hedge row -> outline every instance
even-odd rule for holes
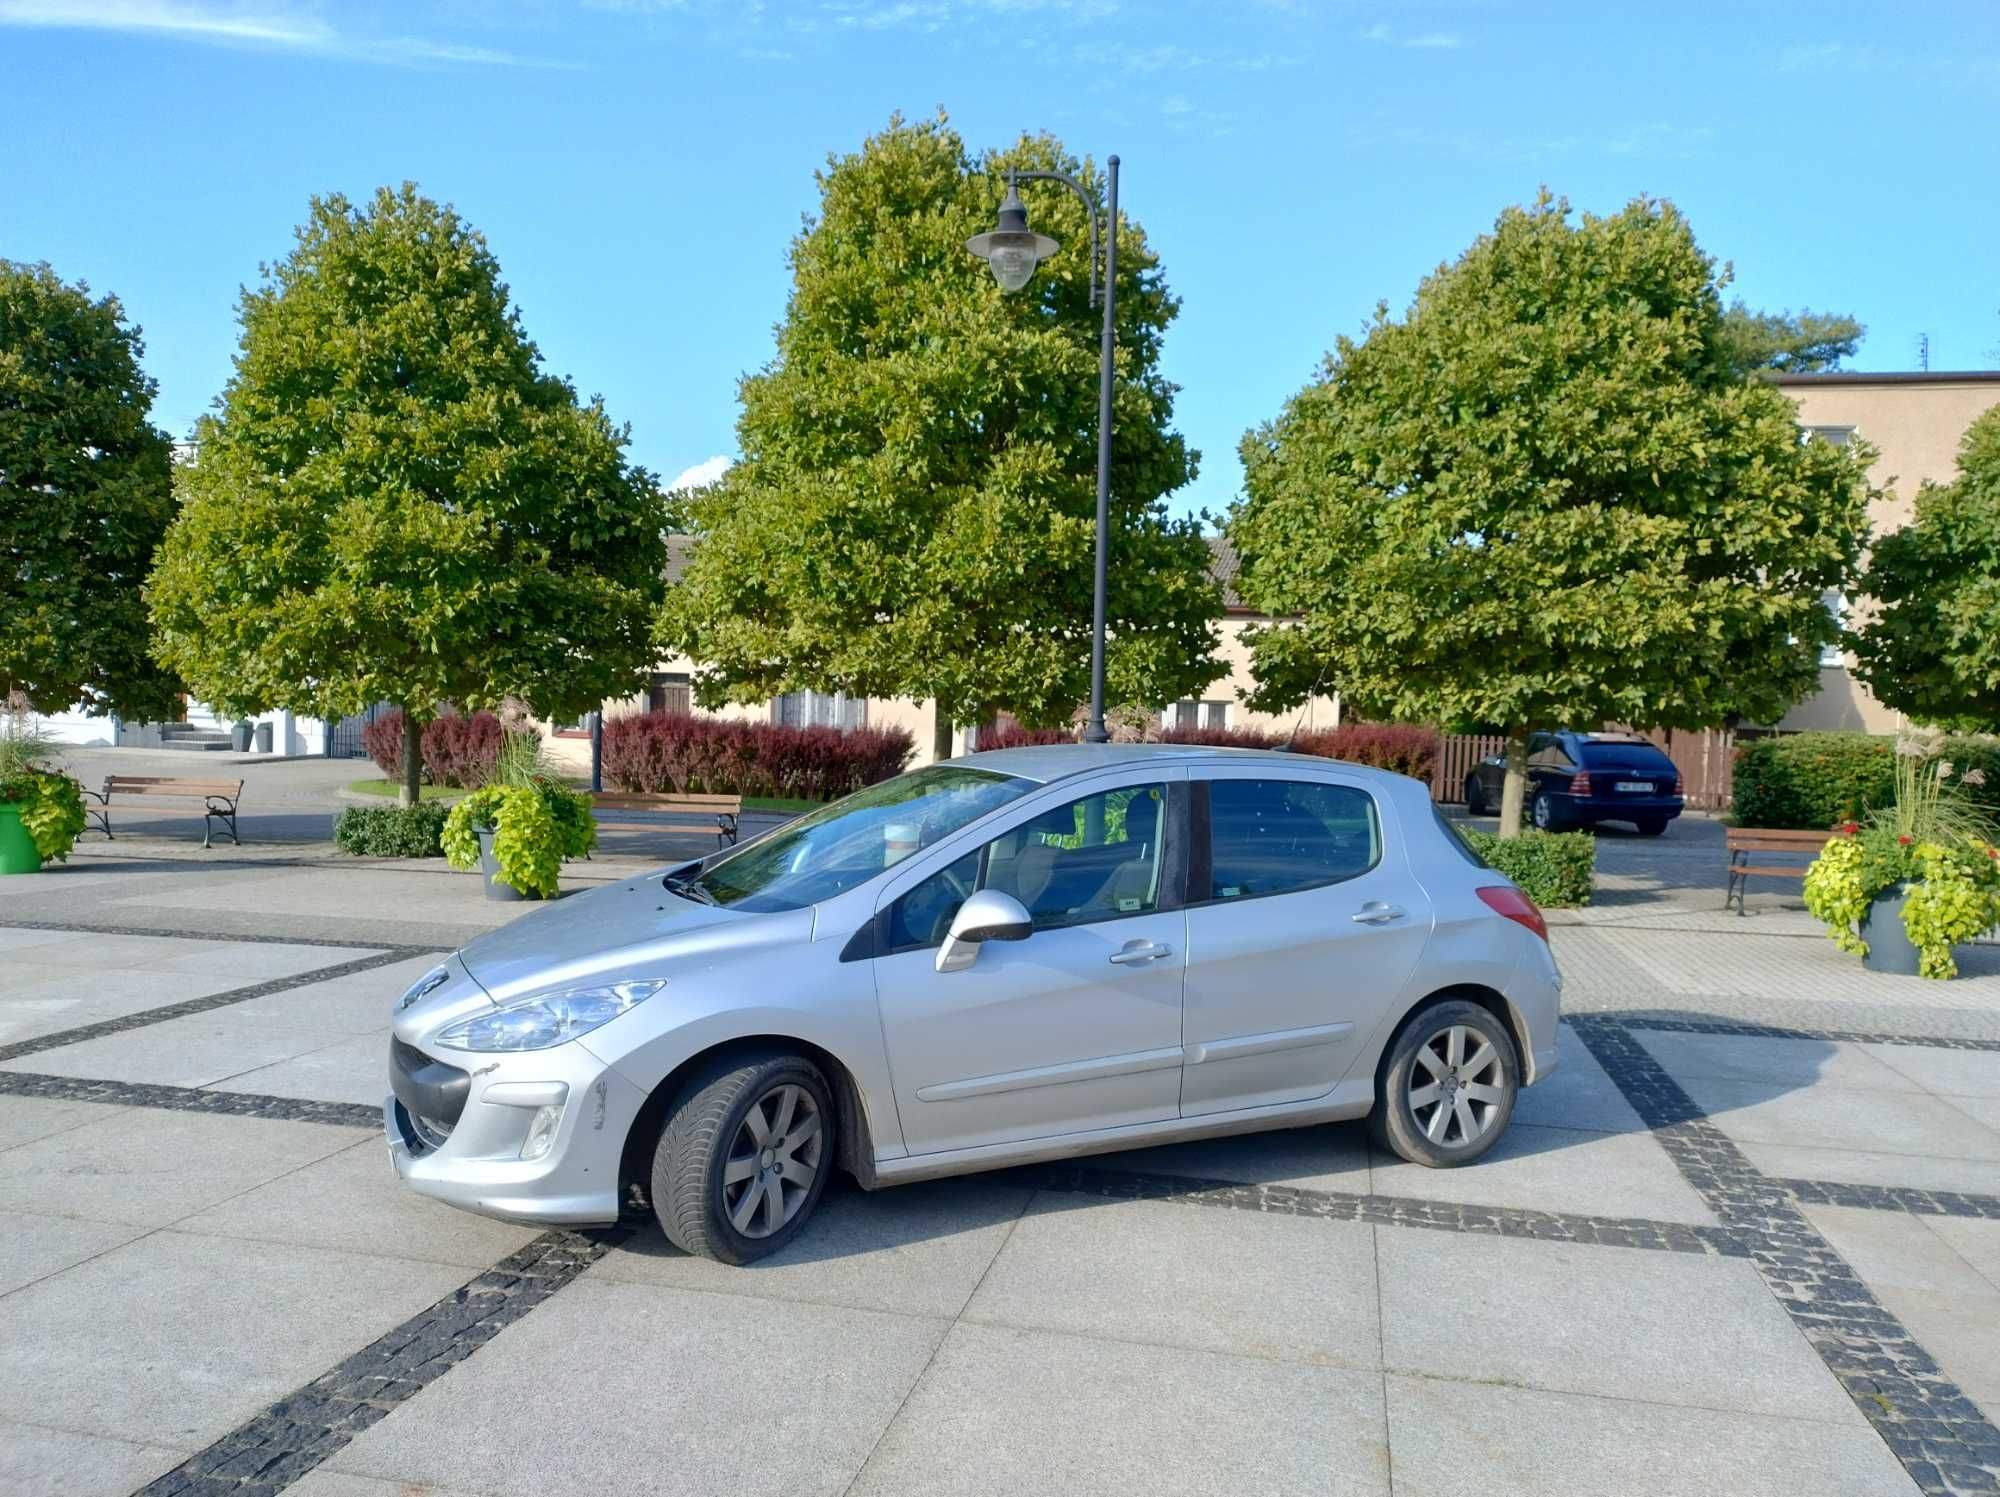
[[[1292,751],[1389,770],[1429,782],[1440,750],[1441,738],[1436,730],[1421,725],[1352,724],[1333,729],[1300,732],[1288,740]],[[1253,728],[1177,727],[1158,729],[1151,741],[1221,747],[1272,749],[1288,744],[1286,733]],[[981,730],[977,741],[980,750],[1073,742],[1076,734],[1070,729],[1031,729],[1015,726]]]
[[[1894,739],[1857,733],[1810,732],[1752,739],[1738,749],[1734,764],[1732,815],[1738,826],[1824,830],[1894,804]],[[1971,798],[2000,817],[2000,737],[1961,737],[1944,739],[1940,754]],[[1967,770],[1977,770],[1981,784],[1963,781]]]
[[[821,800],[835,798],[901,773],[915,748],[911,734],[902,728],[805,728],[667,712],[654,712],[606,720],[604,728],[602,764],[605,783],[621,791],[655,793],[711,793]]]
[[[496,715],[482,711],[469,716],[449,715],[438,717],[425,725],[420,738],[424,782],[450,787],[477,788],[486,784],[493,774],[504,732]],[[363,728],[363,747],[388,780],[399,783],[402,777],[404,713],[393,708]]]
[[[341,851],[360,856],[414,858],[442,856],[441,834],[450,806],[442,801],[427,801],[411,807],[387,806],[353,806],[343,809],[334,825],[334,842]]]
[[[1542,908],[1563,908],[1587,905],[1592,895],[1596,836],[1588,831],[1551,833],[1527,828],[1517,837],[1508,840],[1456,822],[1458,832],[1487,864],[1510,879]]]

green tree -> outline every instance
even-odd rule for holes
[[[1739,299],[1731,303],[1722,316],[1722,338],[1733,362],[1742,371],[1770,370],[1787,375],[1837,370],[1842,360],[1853,356],[1866,330],[1855,318],[1841,314],[1821,314],[1802,309],[1798,314],[1754,312]]]
[[[181,506],[148,589],[161,654],[206,701],[239,713],[283,707],[333,718],[385,699],[405,710],[404,803],[416,800],[421,724],[450,702],[472,710],[517,695],[544,717],[566,719],[626,690],[651,658],[648,630],[662,591],[664,504],[649,476],[625,462],[626,433],[566,381],[543,372],[482,236],[408,183],[358,209],[341,196],[315,199],[292,254],[242,298],[236,373],[198,430],[199,456],[179,473]]]
[[[2000,731],[2000,406],[1977,418],[1961,440],[1958,478],[1946,485],[1926,483],[1917,493],[1913,523],[1882,538],[1875,546],[1859,588],[1865,622],[1851,642],[1860,676],[1882,702],[1920,721],[1984,732]]]
[[[1276,710],[1330,686],[1365,716],[1503,729],[1511,742],[1501,833],[1518,831],[1528,733],[1612,722],[1692,728],[1738,718],[1771,721],[1817,685],[1817,651],[1838,632],[1822,600],[1851,576],[1865,529],[1865,447],[1799,442],[1794,405],[1770,384],[1741,377],[1723,334],[1719,274],[1673,206],[1641,198],[1614,216],[1572,222],[1567,203],[1544,196],[1531,208],[1510,210],[1456,262],[1427,277],[1402,322],[1380,309],[1363,342],[1342,338],[1319,379],[1244,441],[1245,497],[1230,517],[1246,599],[1286,621],[1255,633],[1256,703]]]
[[[156,384],[141,371],[143,343],[114,296],[93,300],[84,284],[65,285],[48,266],[0,262],[0,704],[19,693],[40,711],[90,710],[152,720],[170,715],[179,685],[152,662],[141,584],[172,514],[170,441],[148,418]]]
[[[991,225],[1009,169],[1064,169],[1097,186],[1097,174],[1043,135],[973,159],[942,117],[912,126],[899,120],[819,174],[820,210],[790,247],[794,282],[773,362],[741,382],[740,460],[715,487],[688,497],[694,558],[661,615],[661,642],[705,663],[696,685],[702,701],[754,701],[797,688],[936,701],[939,750],[947,752],[952,728],[1006,710],[1035,725],[1065,721],[1088,694],[1100,318],[1089,302],[1089,231],[1081,205],[1059,184],[1023,184],[1034,224],[1064,245],[1022,293],[1003,296],[964,241]],[[1175,387],[1157,372],[1163,332],[1178,310],[1139,225],[1120,222],[1106,696],[1113,701],[1160,702],[1191,694],[1219,674],[1211,630],[1221,611],[1198,521],[1169,519],[1161,499],[1193,477],[1196,457],[1170,425]]]

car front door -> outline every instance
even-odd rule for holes
[[[1193,835],[1187,917],[1188,968],[1183,1032],[1182,1115],[1193,1116],[1314,1099],[1332,1091],[1349,1069],[1358,1049],[1411,979],[1433,923],[1427,895],[1409,867],[1392,808],[1361,781],[1332,772],[1247,769],[1212,770],[1192,785]]]
[[[1186,957],[1184,775],[1163,773],[1104,781],[1086,793],[1010,813],[1008,825],[975,849],[886,888],[877,919],[876,982],[885,1041],[905,1144],[916,1155],[1171,1119],[1178,1114],[1183,976]],[[977,888],[998,888],[1018,898],[1034,917],[1034,932],[1022,941],[986,941],[969,968],[940,973],[936,950],[959,903]]]

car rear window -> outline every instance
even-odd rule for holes
[[[1673,767],[1671,759],[1653,743],[1638,740],[1601,739],[1585,738],[1580,743],[1584,766],[1617,764],[1662,769],[1670,772]]]

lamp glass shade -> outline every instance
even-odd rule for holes
[[[1032,249],[1024,246],[996,247],[987,258],[992,275],[1003,292],[1012,293],[1021,290],[1032,277],[1038,263],[1038,258]]]

